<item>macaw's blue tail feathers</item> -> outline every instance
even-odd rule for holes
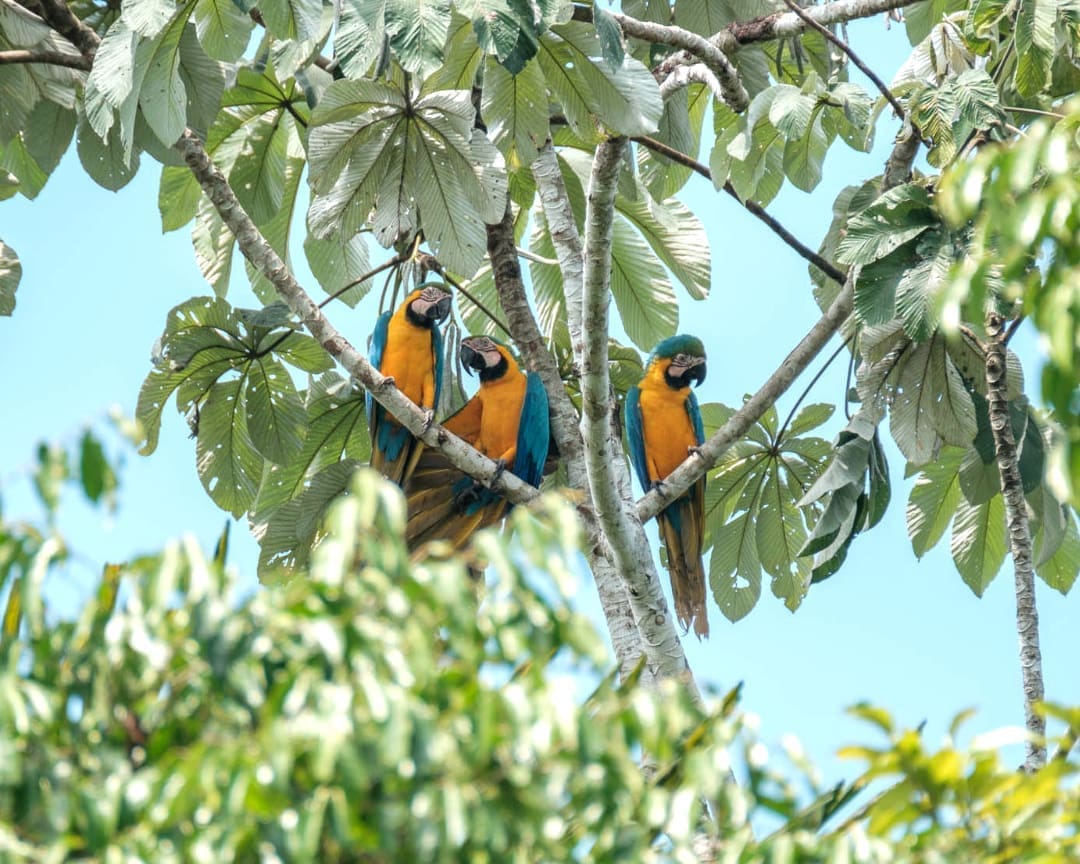
[[[413,471],[407,488],[408,520],[406,531],[406,542],[411,550],[427,542],[438,539],[446,540],[456,549],[463,548],[476,530],[498,522],[505,513],[507,502],[486,488],[477,484],[449,462],[442,453],[425,448]]]
[[[709,636],[705,590],[706,580],[702,557],[704,483],[699,481],[686,495],[671,503],[657,518],[659,532],[665,546],[676,615],[681,625],[688,630],[692,626],[698,638]]]

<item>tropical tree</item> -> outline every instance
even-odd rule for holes
[[[36,195],[74,136],[85,171],[105,188],[121,188],[149,156],[162,164],[159,206],[165,231],[191,225],[195,256],[214,292],[171,310],[138,405],[145,454],[154,451],[164,409],[171,399],[192,425],[201,481],[220,508],[248,520],[261,544],[260,573],[268,581],[305,567],[325,528],[324,515],[369,451],[362,405],[365,391],[462,470],[519,504],[540,494],[426,418],[333,324],[338,304],[356,304],[384,272],[383,306],[407,287],[434,279],[457,286],[461,331],[505,332],[546,388],[562,469],[552,483],[572,489],[619,667],[627,677],[643,658],[646,684],[674,677],[696,692],[642,524],[706,474],[710,588],[720,610],[734,621],[753,609],[767,574],[772,592],[792,608],[841,566],[852,542],[877,524],[892,497],[881,430],[884,421],[916,481],[908,506],[909,533],[917,556],[938,543],[951,523],[953,560],[971,589],[980,594],[1013,553],[1029,727],[1039,732],[1041,688],[1032,572],[1064,593],[1080,569],[1076,412],[1076,153],[1078,12],[1071,2],[838,0],[804,8],[767,2],[625,2],[619,9],[554,0],[263,2],[140,0],[102,6],[89,0],[0,0],[0,154],[5,194]],[[642,352],[678,328],[677,282],[692,302],[708,293],[711,271],[701,221],[675,197],[694,171],[735,197],[806,261],[822,313],[772,376],[740,406],[704,405],[707,441],[658,489],[634,501],[613,408],[642,371]],[[784,183],[812,191],[831,146],[867,150],[875,121],[886,110],[896,114],[896,143],[881,175],[840,193],[818,252],[796,239],[765,211]],[[839,333],[855,369],[849,421],[831,445],[815,433],[835,407],[812,404],[780,421],[776,402]],[[914,50],[887,87],[843,39],[847,21],[900,10]],[[1048,411],[1032,406],[1007,337],[1027,319],[1055,346],[1042,388]],[[237,309],[227,299],[234,249],[240,249],[261,310]],[[13,250],[0,244],[0,311],[12,311],[20,266]],[[297,281],[289,264],[302,250],[326,297]],[[629,345],[611,338],[610,301]],[[294,214],[306,206],[306,236],[293,237]],[[1033,737],[1028,766],[1041,765],[1045,752]],[[853,65],[865,72],[872,91],[850,79]]]

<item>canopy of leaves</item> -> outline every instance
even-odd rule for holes
[[[224,538],[211,561],[190,541],[121,565],[110,565],[77,619],[53,620],[41,594],[41,574],[56,565],[60,542],[29,535],[25,526],[0,523],[1,587],[10,584],[0,644],[0,735],[6,749],[0,772],[0,831],[9,861],[120,855],[173,862],[196,858],[341,862],[370,858],[421,860],[672,861],[688,857],[695,843],[710,842],[734,860],[923,861],[929,849],[943,860],[1022,860],[1036,852],[1066,860],[1076,854],[1080,808],[1074,761],[1060,760],[1033,778],[1003,763],[992,741],[976,739],[970,752],[948,740],[936,751],[882,710],[858,705],[853,712],[884,734],[881,745],[848,747],[844,755],[863,763],[858,780],[826,787],[798,747],[788,749],[795,771],[770,764],[730,693],[704,713],[678,685],[652,692],[612,684],[598,634],[567,602],[578,554],[576,513],[556,495],[513,515],[513,541],[485,531],[480,546],[492,565],[492,581],[478,592],[460,561],[410,561],[403,541],[404,503],[399,491],[363,470],[328,519],[333,530],[303,575],[235,603]],[[864,788],[872,779],[886,782],[886,794],[871,799]],[[643,751],[657,768],[647,776],[639,768]],[[860,806],[858,818],[837,821],[838,812]],[[1075,724],[1078,711],[1053,710]]]

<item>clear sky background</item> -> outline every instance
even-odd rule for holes
[[[978,708],[967,734],[1023,723],[1010,561],[980,601],[963,583],[949,556],[947,537],[921,561],[916,560],[906,535],[904,511],[911,482],[903,479],[903,458],[888,440],[894,497],[883,523],[856,540],[841,571],[812,590],[794,615],[767,590],[750,616],[732,626],[711,606],[712,637],[706,642],[684,640],[697,679],[724,689],[743,680],[743,708],[761,715],[763,740],[773,747],[784,733],[796,733],[829,780],[854,774],[855,768],[833,758],[841,744],[876,741],[874,730],[848,717],[843,708],[864,699],[886,707],[906,726],[926,721],[926,737],[938,743],[956,711]],[[170,308],[193,295],[210,292],[196,265],[187,228],[163,236],[156,205],[160,168],[147,157],[134,181],[118,193],[107,192],[85,177],[73,146],[36,202],[18,198],[0,203],[0,237],[19,254],[24,270],[13,318],[0,318],[0,382],[6,407],[0,429],[0,490],[6,519],[43,519],[27,478],[39,439],[75,442],[88,423],[100,429],[111,406],[133,415],[139,387],[150,368],[150,351]],[[709,299],[697,304],[681,292],[682,329],[703,337],[709,354],[709,376],[698,398],[735,405],[761,385],[818,316],[805,263],[732,199],[695,177],[681,196],[706,224],[712,249],[713,289]],[[71,541],[76,562],[48,587],[53,608],[71,613],[96,583],[102,563],[160,549],[168,539],[192,531],[209,551],[228,518],[206,495],[195,472],[194,442],[170,401],[157,452],[147,459],[110,439],[124,460],[118,511],[107,518],[85,506],[77,494],[66,495],[60,523]],[[837,141],[826,160],[824,181],[810,197],[788,185],[768,209],[809,246],[816,248],[829,224],[832,202],[841,187],[880,173],[899,122],[883,115],[873,153],[859,154]],[[1078,599],[1064,597],[1037,583],[1047,695],[1053,701],[1080,705]],[[866,56],[887,81],[910,51],[902,24],[888,30],[878,18],[850,26],[852,44],[874,46]],[[364,345],[377,313],[378,296],[371,295],[355,309],[329,306],[333,322],[358,346]],[[247,589],[254,589],[257,548],[242,521],[233,526],[231,559]],[[819,382],[806,402],[838,402],[844,393],[846,364],[840,361]],[[1039,351],[1026,324],[1013,344],[1024,360],[1028,381],[1037,383]],[[257,307],[240,267],[235,267],[229,302]],[[588,574],[583,572],[582,601],[602,621]],[[322,295],[302,261],[296,261],[298,278],[315,294]],[[779,405],[782,417],[810,378],[809,373]],[[843,423],[841,411],[820,434],[831,438]]]

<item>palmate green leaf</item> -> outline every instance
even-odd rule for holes
[[[333,42],[333,52],[346,76],[352,78],[365,77],[372,65],[383,52],[385,41],[385,0],[343,0],[340,4]]]
[[[675,334],[678,324],[678,304],[671,286],[663,269],[641,237],[622,221],[616,220],[613,226],[611,284],[611,289],[623,327],[633,343],[647,352],[660,340]]]
[[[831,140],[823,124],[823,114],[819,110],[814,112],[813,117],[805,133],[800,138],[786,141],[783,150],[783,159],[784,171],[789,180],[798,188],[806,192],[812,191],[821,180],[823,163]]]
[[[703,299],[708,295],[711,283],[711,255],[707,235],[700,220],[677,199],[671,198],[661,203],[655,200],[639,182],[635,181],[639,193],[635,200],[619,194],[616,199],[616,208],[640,233],[663,263],[694,299]]]
[[[828,91],[828,101],[824,108],[823,119],[824,126],[831,139],[837,134],[851,147],[862,152],[868,152],[872,146],[874,128],[870,121],[873,102],[870,97],[862,87],[854,83],[841,81],[832,86]]]
[[[594,7],[593,21],[601,46],[602,55],[610,70],[615,70],[622,66],[626,53],[626,46],[624,45],[622,29],[609,12],[601,7]]]
[[[679,152],[696,158],[700,147],[701,133],[705,112],[712,100],[711,93],[704,84],[691,84],[677,90],[667,99],[654,137]],[[640,145],[636,150],[638,166],[641,178],[654,199],[661,201],[666,200],[683,188],[693,172],[691,168],[676,163]]]
[[[276,334],[269,338],[275,344],[274,351],[281,359],[304,372],[314,374],[326,372],[332,369],[335,363],[325,349],[313,338],[304,333],[294,330],[279,343],[280,335]]]
[[[472,129],[474,112],[468,91],[436,91],[420,97],[407,108],[405,94],[394,86],[380,82],[343,80],[332,83],[313,115],[308,146],[313,195],[308,221],[314,234],[323,237],[339,230],[344,238],[354,235],[370,217],[376,238],[387,247],[413,231],[419,222],[443,264],[455,272],[472,274],[487,248],[485,222],[496,222],[502,217],[507,195],[501,155],[480,132]]]
[[[784,600],[786,607],[793,612],[798,608],[810,585],[811,566],[808,559],[798,557],[807,536],[803,515],[795,505],[782,481],[779,466],[775,466],[769,473],[763,487],[756,519],[756,540],[759,559],[764,570],[772,576],[771,587],[774,596]]]
[[[1066,524],[1064,535],[1055,553],[1047,560],[1036,563],[1036,572],[1046,584],[1064,595],[1070,591],[1080,573],[1080,534],[1077,530],[1077,523],[1073,512],[1066,508],[1064,511]]]
[[[402,67],[408,71],[425,77],[441,65],[451,17],[450,0],[385,0],[385,28],[391,47]]]
[[[238,517],[249,508],[255,499],[263,469],[263,460],[254,445],[249,432],[245,396],[240,379],[215,383],[210,389],[200,407],[196,453],[198,474],[205,489],[218,506]]]
[[[1032,97],[1037,95],[1048,85],[1055,46],[1054,25],[1057,13],[1058,3],[1053,0],[1021,0],[1015,22],[1015,44],[1017,59],[1013,83],[1021,96]]]
[[[300,450],[304,435],[307,416],[292,380],[282,363],[270,354],[252,361],[247,370],[246,407],[247,427],[252,443],[261,456],[273,463],[284,464],[291,460]],[[279,337],[275,335],[269,338],[276,342]]]
[[[998,572],[1005,558],[1007,549],[1004,498],[999,495],[980,505],[972,505],[962,498],[958,503],[953,526],[951,549],[953,560],[965,583],[980,597]]]
[[[255,21],[233,0],[196,0],[193,16],[199,42],[208,56],[216,60],[232,63],[239,60],[247,47]]]
[[[934,25],[938,23],[944,15],[963,9],[966,4],[961,0],[928,0],[915,6],[905,12],[904,19],[905,28],[911,45],[917,45],[925,39]]]
[[[15,294],[21,278],[22,270],[20,262],[14,250],[0,239],[0,316],[10,316],[14,310],[16,301]]]
[[[103,141],[80,112],[79,120],[76,132],[77,150],[81,164],[91,178],[102,187],[111,191],[117,191],[125,186],[133,178],[139,167],[139,154],[130,150],[123,142],[121,129],[118,124],[109,129]]]
[[[289,158],[286,164],[284,190],[280,207],[270,220],[259,226],[263,235],[270,244],[287,263],[290,259],[289,250],[291,233],[294,226],[296,209],[299,197],[299,190],[306,165],[304,158]],[[280,301],[277,290],[266,276],[258,272],[250,262],[245,259],[245,270],[251,284],[252,290],[261,302],[268,304]]]
[[[866,209],[850,218],[844,235],[837,247],[837,261],[848,264],[866,264],[884,257],[939,222],[932,209],[928,192],[916,184],[904,184],[888,191]]]
[[[645,66],[631,56],[626,56],[619,70],[610,71],[602,59],[602,50],[594,29],[579,21],[555,26],[541,38],[538,55],[549,89],[560,104],[575,133],[586,140],[593,140],[596,132],[594,117],[603,126],[616,133],[630,136],[649,134],[656,130],[663,108],[657,83]]]
[[[444,60],[440,67],[425,79],[421,91],[425,94],[434,90],[471,90],[476,80],[477,73],[484,58],[484,51],[480,48],[472,22],[467,18],[455,12],[451,20],[445,52]],[[353,73],[349,77],[362,77],[357,73]],[[337,46],[342,38],[339,31]]]
[[[726,524],[723,531],[718,537],[710,559],[709,583],[720,610],[729,621],[736,622],[746,616],[756,604],[761,595],[761,564],[758,558],[758,547],[754,521],[751,512],[743,512]]]
[[[301,42],[314,38],[320,31],[323,5],[322,0],[259,0],[258,5],[270,33],[281,40],[296,40]]]
[[[309,393],[305,419],[307,430],[301,449],[281,464],[269,466],[263,477],[253,510],[252,523],[257,535],[283,505],[301,495],[315,476],[328,467],[345,460],[367,462],[370,458],[370,443],[367,428],[364,395],[336,373],[330,372],[315,380]]]
[[[370,258],[367,245],[362,234],[358,234],[343,242],[339,236],[321,240],[309,234],[304,241],[304,249],[310,268],[324,290],[352,308],[370,292],[372,284],[370,279],[355,285],[340,293],[348,285],[361,275],[370,270]]]
[[[784,173],[783,157],[785,141],[778,131],[763,117],[747,132],[739,133],[727,148],[728,152],[733,158],[730,164],[730,180],[741,200],[753,199],[762,205],[767,205],[778,193],[783,183]],[[714,185],[719,179],[714,174]]]
[[[509,170],[513,171],[530,166],[549,135],[547,90],[539,62],[530,61],[514,76],[491,57],[485,63],[481,111],[492,140],[504,155]]]
[[[905,330],[915,341],[923,341],[929,338],[936,324],[936,299],[946,283],[954,260],[954,248],[949,240],[941,237],[941,232],[930,230],[921,236],[915,247],[918,261],[906,268],[897,281],[895,288],[895,314],[903,320]]]
[[[681,27],[702,36],[711,37],[733,21],[735,17],[731,4],[726,0],[678,0],[675,4],[675,21]]]
[[[192,239],[196,260],[201,272],[218,297],[224,297],[227,293],[230,278],[235,240],[231,232],[225,225],[220,215],[208,198],[203,197],[199,202],[195,222],[192,231]]]
[[[332,464],[313,476],[308,484],[298,496],[288,501],[274,513],[260,537],[260,551],[258,570],[260,581],[267,582],[281,576],[286,576],[305,566],[316,544],[320,522],[326,514],[331,502],[347,490],[351,477],[363,463],[349,459]]]

